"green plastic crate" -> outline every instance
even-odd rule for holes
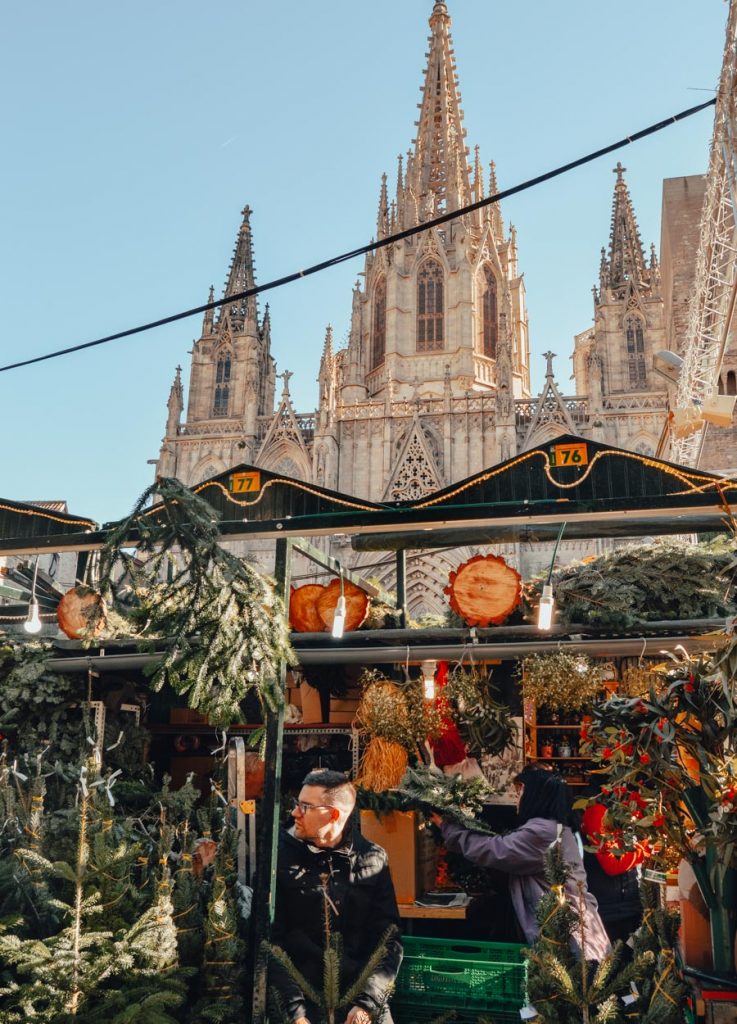
[[[518,1010],[525,1002],[526,964],[521,955],[522,946],[514,944],[433,939],[408,936],[403,938],[404,958],[397,980],[392,1007],[404,1007],[416,1015],[427,1008],[437,1017],[445,1008],[496,1016],[500,1024],[504,1021],[498,1014],[510,1012],[515,1020],[519,1018]],[[412,1024],[403,1014],[403,1024]],[[418,1022],[434,1018],[418,1017]]]
[[[493,1024],[521,1024],[519,1009],[493,1010],[489,1011],[469,1010],[457,1010],[442,1009],[435,1006],[420,1006],[405,1004],[392,1000],[390,1007],[394,1024],[432,1024],[448,1015],[447,1024],[479,1024],[479,1020]]]

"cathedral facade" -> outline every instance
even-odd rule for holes
[[[278,396],[269,309],[260,317],[255,299],[222,305],[218,314],[208,313],[193,349],[186,410],[179,368],[169,397],[166,430],[157,464],[158,476],[175,476],[190,486],[243,462],[375,501],[417,498],[568,432],[649,454],[655,451],[666,414],[666,392],[653,377],[651,353],[666,346],[660,272],[654,248],[646,261],[623,168],[617,165],[609,245],[602,252],[598,286],[594,290],[594,324],[575,338],[573,360],[576,395],[561,395],[549,352],[543,392],[531,395],[528,325],[517,235],[496,203],[388,245],[366,256],[363,283],[354,285],[348,346],[335,351],[328,326],[319,361],[318,410],[297,413],[290,397],[288,372],[283,372]],[[405,164],[400,156],[394,188],[381,178],[376,235],[380,240],[467,206],[497,191],[494,163],[485,174],[478,149],[467,147],[446,1],[436,0],[430,18],[430,33],[417,132]],[[448,606],[442,592],[450,570],[475,552],[468,548],[409,560],[408,603],[412,613],[441,612]],[[255,285],[250,209],[245,207],[223,298]],[[544,546],[510,545],[499,552],[526,575],[547,564],[551,552]],[[335,538],[330,553],[360,570],[363,560]],[[568,544],[567,559],[591,553],[593,541]],[[381,566],[366,573],[384,577]]]

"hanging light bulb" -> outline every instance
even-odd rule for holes
[[[341,566],[340,571],[340,584],[341,592],[336,604],[332,627],[332,637],[339,640],[343,637],[346,615],[346,602],[344,594],[344,590],[343,571]]]
[[[24,630],[30,634],[35,634],[39,633],[42,627],[38,601],[36,597],[36,589],[39,559],[37,554],[34,569],[31,591],[31,595],[28,608],[28,615],[24,625]]]
[[[421,668],[423,683],[423,694],[425,700],[434,700],[436,692],[435,683],[435,674],[437,663],[435,660],[426,660],[421,663]]]
[[[549,630],[551,627],[554,608],[555,604],[552,584],[544,584],[538,608],[538,620],[537,625],[540,630]]]
[[[24,630],[30,634],[36,634],[41,631],[42,625],[39,609],[39,605],[36,598],[32,597],[29,603],[28,612],[28,616],[24,624]]]

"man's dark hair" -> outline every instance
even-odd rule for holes
[[[320,787],[325,790],[328,804],[344,807],[350,813],[355,805],[356,791],[349,777],[345,773],[325,768],[327,769],[315,769],[309,772],[302,781],[302,786],[313,786]]]
[[[563,825],[569,825],[571,820],[571,801],[570,792],[564,778],[559,773],[538,767],[526,767],[513,781],[523,784],[524,789],[520,802],[518,813],[519,824],[523,824],[533,818],[545,818]]]

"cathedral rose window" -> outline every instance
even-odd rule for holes
[[[420,266],[418,277],[417,352],[442,350],[444,346],[444,294],[443,271],[441,266],[436,260],[427,260]]]

